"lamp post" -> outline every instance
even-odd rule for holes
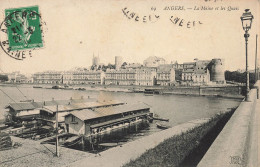
[[[251,28],[252,21],[254,17],[253,16],[249,10],[250,9],[246,9],[242,16],[241,15],[241,20],[243,29],[245,32],[244,37],[245,37],[246,53],[246,96],[245,101],[249,101],[249,79],[248,62],[248,42],[249,34],[248,32]]]

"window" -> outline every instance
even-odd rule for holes
[[[71,122],[75,122],[75,116],[72,115],[72,118]]]

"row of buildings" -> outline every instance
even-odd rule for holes
[[[23,74],[22,75],[19,71],[15,71],[11,73],[0,73],[2,75],[6,75],[8,80],[7,82],[10,83],[33,83],[33,78],[31,76],[27,76]]]
[[[106,69],[106,71],[99,70],[77,69],[63,72],[53,71],[40,72],[33,75],[33,83],[48,84],[80,84],[103,85],[126,85],[155,86],[153,85],[169,86],[178,84],[187,85],[208,85],[214,83],[218,83],[225,84],[224,67],[224,62],[222,59],[202,60],[195,59],[195,62],[187,62],[182,64],[178,64],[177,62],[170,64],[165,64],[162,58],[150,57],[145,63],[144,65],[139,66],[135,64],[130,64],[125,66],[121,66],[122,61],[120,58],[116,58],[117,62],[117,67],[114,69]],[[96,59],[92,62],[97,65]]]

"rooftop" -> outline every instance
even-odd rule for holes
[[[112,100],[108,101],[101,101],[103,102],[97,101],[81,103],[73,103],[64,105],[60,105],[58,106],[58,110],[59,112],[68,111],[84,109],[87,109],[99,107],[104,107],[112,105],[118,105],[125,104],[122,102]],[[48,112],[52,113],[56,112],[57,108],[57,106],[44,106],[43,109],[44,110]]]
[[[146,105],[148,104],[141,103],[138,103],[134,104],[128,104],[116,106],[100,108],[92,109],[94,110],[86,109],[81,110],[73,111],[68,115],[73,115],[83,121],[86,120],[102,117],[112,115],[121,114],[127,112],[141,110],[146,109],[150,109],[150,106]]]
[[[35,102],[34,101],[30,102],[25,102],[11,103],[7,106],[4,108],[11,108],[15,110],[16,111],[28,110],[32,110],[38,108],[42,108],[44,106],[55,106],[56,108],[56,105],[65,105],[71,103],[69,104],[79,103],[95,101],[95,99],[91,98],[85,98],[87,99],[81,98],[83,99],[79,99],[61,100],[53,100],[49,101]]]

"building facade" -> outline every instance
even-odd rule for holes
[[[63,84],[85,84],[96,85],[100,85],[104,84],[105,76],[104,72],[100,70],[101,71],[91,71],[85,70],[83,71],[68,71],[63,73]]]
[[[161,58],[155,57],[150,57],[144,61],[144,66],[140,64],[136,63],[126,65],[122,68],[118,68],[121,63],[121,57],[115,57],[117,69],[106,69],[100,68],[100,70],[88,70],[84,68],[69,71],[61,72],[50,71],[39,73],[33,74],[33,79],[34,83],[62,84],[74,84],[111,85],[124,85],[129,86],[133,85],[140,86],[151,86],[155,85],[168,86],[172,86],[177,84],[190,85],[197,85],[220,84],[225,84],[225,75],[224,60],[220,59],[204,60],[199,60],[197,59],[193,62],[186,62],[182,64],[178,64],[176,61],[174,64],[165,64],[165,60]],[[93,63],[97,65],[97,62]]]
[[[34,74],[33,77],[33,81],[34,83],[47,84],[61,84],[62,82],[62,72],[56,71],[47,71],[45,72],[39,72]]]
[[[107,70],[105,76],[105,84],[108,85],[130,85],[149,86],[153,86],[155,83],[156,73],[156,69],[150,68],[140,68],[136,69],[129,69],[111,70]]]
[[[173,65],[172,64],[168,64],[166,65],[162,65],[158,66],[157,70],[156,81],[157,85],[165,86],[169,86],[174,85],[175,81],[175,70]]]

